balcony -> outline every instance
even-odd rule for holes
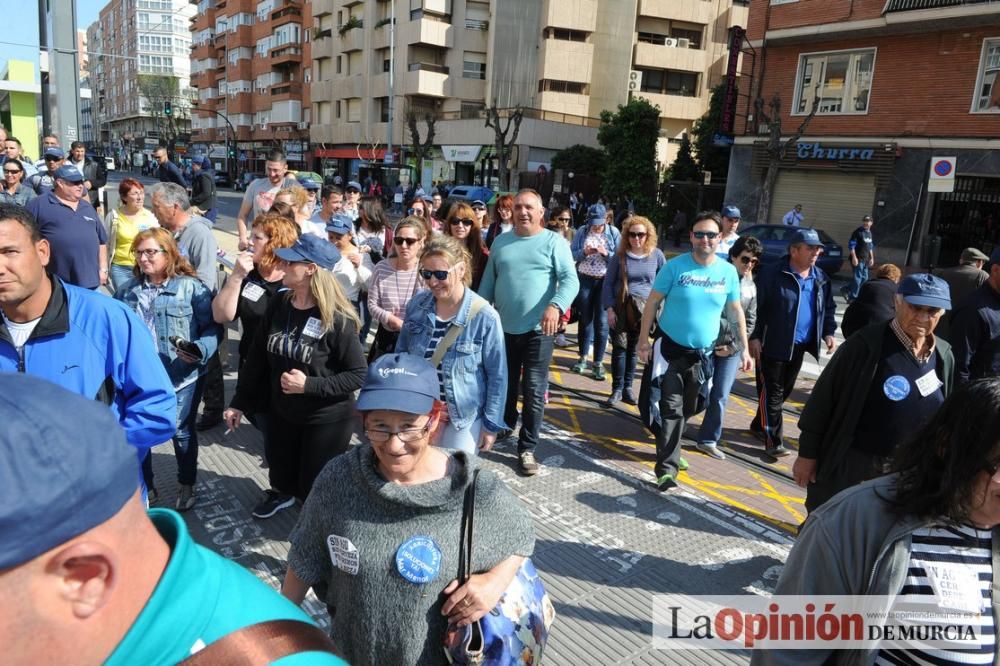
[[[300,101],[303,91],[303,84],[300,82],[286,81],[271,86],[270,91],[271,101],[283,101],[295,99]]]
[[[350,29],[339,36],[339,51],[346,53],[356,51],[362,51],[364,48],[364,40],[365,34],[363,28],[359,27]]]
[[[294,2],[291,0],[285,0],[285,5],[272,11],[270,16],[272,30],[282,25],[294,22],[301,24],[303,13],[301,7],[298,2]]]
[[[421,63],[412,63],[403,78],[403,86],[402,95],[416,95],[440,98],[449,97],[449,71],[447,67]]]
[[[634,66],[639,67],[694,72],[706,72],[709,66],[708,53],[704,50],[637,42],[634,49]]]
[[[445,48],[454,48],[454,29],[451,24],[423,17],[400,26],[401,38],[401,44],[417,44]]]
[[[272,67],[276,67],[301,64],[303,57],[303,52],[301,47],[295,44],[272,48],[269,54]]]
[[[707,99],[700,97],[694,97],[660,94],[645,92],[640,92],[635,95],[645,98],[651,103],[659,107],[661,117],[693,121],[701,118],[708,109]]]
[[[703,0],[639,0],[639,16],[675,20],[706,25],[712,23],[716,7],[715,3],[707,2]]]
[[[312,18],[319,18],[324,16],[333,14],[336,4],[334,0],[312,0]]]
[[[545,79],[586,82],[591,79],[594,45],[590,43],[547,39],[541,42],[540,56],[541,72],[540,78]]]
[[[884,13],[958,7],[976,5],[1000,5],[1000,0],[889,0]],[[992,11],[998,11],[995,7]]]
[[[576,0],[571,3],[560,0],[545,0],[542,10],[542,22],[543,26],[569,29],[587,32],[594,32],[597,27],[597,0]]]

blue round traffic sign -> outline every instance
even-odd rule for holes
[[[953,171],[953,167],[950,161],[946,160],[938,160],[933,166],[934,173],[940,177],[946,177]]]

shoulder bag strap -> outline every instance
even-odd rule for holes
[[[473,471],[472,479],[465,492],[462,516],[459,550],[459,566],[458,579],[463,586],[468,581],[472,570],[472,555],[474,510],[476,486],[479,470],[477,469]]]
[[[228,634],[180,662],[180,666],[265,666],[287,656],[305,652],[319,652],[336,655],[343,658],[336,646],[326,633],[314,625],[298,620],[283,619],[262,622],[244,627]]]
[[[445,335],[439,342],[430,360],[430,364],[435,368],[440,364],[449,348],[453,345],[457,338],[465,328],[479,312],[485,304],[485,299],[478,298],[471,304],[468,318],[465,325],[451,324]]]

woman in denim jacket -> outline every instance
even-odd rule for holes
[[[402,329],[396,347],[396,352],[407,352],[429,360],[452,326],[462,327],[459,334],[448,348],[437,368],[441,389],[441,398],[448,406],[438,433],[437,444],[444,448],[461,450],[473,456],[477,450],[489,450],[495,441],[497,433],[505,427],[503,417],[508,379],[503,333],[498,313],[469,288],[472,276],[470,253],[455,239],[448,236],[436,236],[426,244],[421,256],[419,272],[428,290],[416,294],[408,304]]]
[[[160,227],[140,231],[133,241],[132,252],[136,259],[135,276],[119,288],[115,296],[135,311],[146,325],[156,344],[160,357],[175,388],[177,400],[177,428],[173,443],[178,466],[178,492],[176,508],[183,512],[195,505],[193,489],[196,479],[198,447],[197,432],[194,426],[201,385],[199,381],[208,360],[217,350],[217,326],[212,318],[211,293],[200,281],[190,263],[183,257],[170,233]],[[142,465],[151,503],[158,497],[153,482],[151,458],[148,454]],[[183,350],[174,345],[179,342]]]

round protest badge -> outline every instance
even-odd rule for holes
[[[426,536],[418,535],[407,539],[398,549],[396,555],[396,564],[399,574],[408,581],[415,584],[426,584],[436,579],[439,575],[441,560],[441,550],[432,538]]]
[[[909,394],[911,389],[910,382],[904,376],[898,375],[893,375],[886,379],[883,385],[883,390],[886,397],[892,401],[903,401]]]

